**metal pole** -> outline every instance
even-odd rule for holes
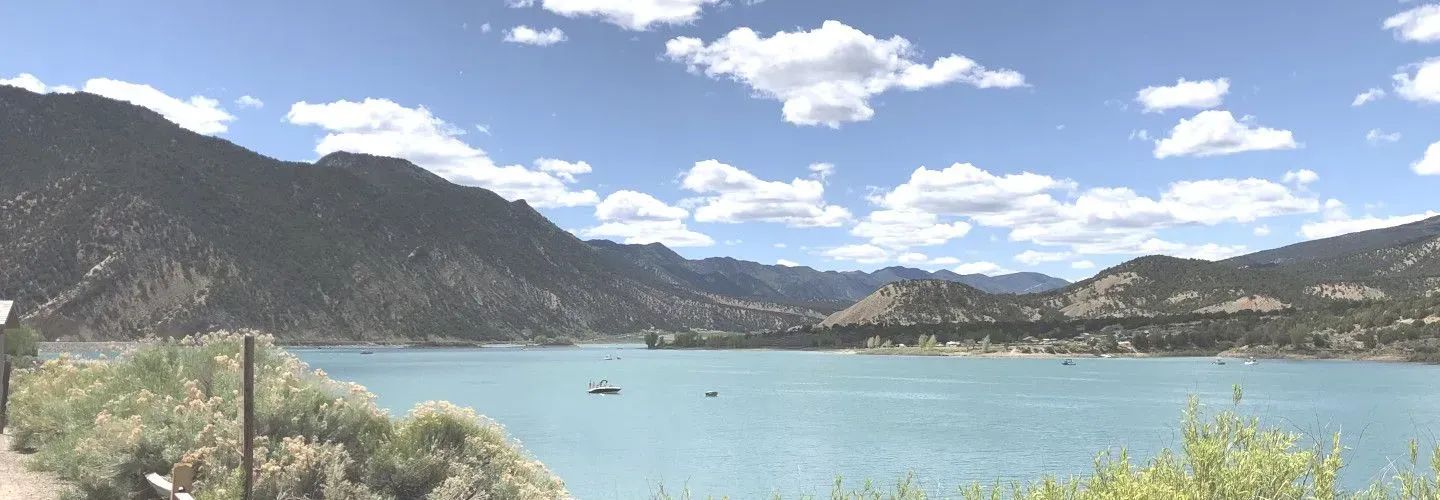
[[[245,335],[243,345],[243,405],[242,412],[243,426],[242,459],[241,467],[244,472],[243,500],[251,500],[253,495],[254,469],[253,465],[254,411],[254,335]]]

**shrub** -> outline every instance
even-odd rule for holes
[[[5,341],[5,349],[6,353],[12,356],[23,357],[35,357],[38,352],[38,347],[41,337],[39,331],[31,327],[26,326],[4,329]],[[4,321],[1,317],[0,321]]]
[[[173,463],[186,462],[196,468],[196,490],[206,498],[238,498],[244,477],[240,470],[240,335],[222,333],[142,344],[112,361],[84,362],[63,357],[17,373],[10,407],[15,446],[37,449],[33,464],[71,481],[82,498],[122,499],[144,490],[143,473],[168,471]],[[371,498],[509,498],[495,492],[525,491],[529,498],[566,498],[564,484],[510,443],[498,425],[447,403],[427,403],[397,423],[375,405],[373,395],[358,385],[334,381],[275,346],[267,335],[256,339],[256,498],[366,499]],[[460,490],[451,483],[477,485],[472,496],[447,497],[440,493]]]

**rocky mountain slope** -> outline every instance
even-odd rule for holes
[[[828,317],[821,325],[868,323],[923,324],[939,318],[986,318],[1003,305],[1044,318],[1109,318],[1248,311],[1275,311],[1290,308],[1315,308],[1338,302],[1440,295],[1440,235],[1424,235],[1440,223],[1440,218],[1418,223],[1325,239],[1285,247],[1285,252],[1268,251],[1219,262],[1156,256],[1141,257],[1098,273],[1095,277],[1055,290],[1039,294],[995,297],[1001,303],[976,303],[968,297],[956,297],[953,291],[924,281],[896,283],[860,302],[885,305],[852,308]]]
[[[547,335],[694,327],[746,330],[777,328],[819,319],[797,308],[722,297],[663,281],[631,266],[619,265],[554,225],[522,201],[510,202],[487,190],[455,185],[402,160],[338,153],[311,164],[277,161],[222,140],[192,133],[143,108],[83,93],[39,95],[0,85],[0,296],[18,299],[29,319],[54,336],[83,339],[113,339],[215,328],[254,327],[293,337],[340,339],[510,339]]]
[[[716,294],[766,301],[800,305],[817,309],[833,311],[849,306],[887,284],[905,280],[934,279],[962,283],[984,292],[998,294],[1043,292],[1069,285],[1067,281],[1038,273],[1017,273],[994,276],[979,274],[962,275],[945,270],[935,272],[896,266],[869,272],[820,271],[809,267],[770,265],[724,257],[689,260],[660,244],[630,245],[594,239],[590,244],[617,262],[629,263],[664,281]]]
[[[939,280],[917,280],[890,283],[851,306],[826,318],[820,326],[827,326],[860,323],[886,323],[925,324],[959,322],[1031,321],[1042,318],[1041,308],[1024,301],[1012,300],[1017,296],[989,294],[963,283]]]

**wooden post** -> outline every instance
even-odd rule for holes
[[[4,433],[3,432],[8,423],[8,415],[7,410],[8,404],[10,369],[10,365],[6,348],[6,336],[4,330],[4,324],[5,318],[0,318],[0,433]]]
[[[172,467],[171,474],[171,491],[170,500],[177,500],[178,494],[183,493],[191,493],[193,486],[193,469],[191,465],[186,463],[177,463]]]
[[[254,435],[254,336],[246,334],[244,338],[243,347],[243,401],[242,416],[243,422],[242,461],[241,467],[244,472],[243,495],[243,500],[252,500],[254,481],[254,468],[253,461],[254,445],[253,441]]]

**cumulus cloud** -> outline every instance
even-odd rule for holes
[[[316,153],[322,155],[338,151],[345,151],[403,158],[456,183],[489,189],[508,199],[523,199],[536,207],[551,207],[593,205],[599,201],[595,192],[590,190],[573,190],[570,185],[576,172],[556,172],[550,160],[542,159],[536,169],[518,165],[498,166],[483,150],[473,147],[461,140],[464,130],[440,119],[423,106],[409,108],[386,99],[368,98],[359,102],[345,100],[315,104],[300,102],[293,104],[285,120],[292,124],[319,127],[326,131],[315,147]],[[551,165],[552,170],[545,171],[546,165]]]
[[[894,249],[942,245],[951,240],[965,236],[971,229],[971,225],[962,221],[942,223],[936,214],[918,211],[896,210],[879,210],[870,213],[865,219],[854,226],[851,231],[852,235],[869,239],[871,244]]]
[[[55,86],[49,86],[33,74],[27,73],[21,73],[14,77],[6,79],[0,77],[0,85],[16,87],[35,93],[72,93],[76,91],[73,87],[63,85]]]
[[[1382,24],[1383,28],[1393,31],[1396,38],[1401,40],[1417,42],[1431,42],[1440,41],[1440,4],[1429,4],[1405,11],[1386,19]]]
[[[685,63],[691,71],[703,73],[713,78],[727,78],[748,86],[756,95],[782,102],[782,114],[785,121],[799,125],[821,125],[837,128],[843,123],[869,120],[875,114],[869,99],[892,89],[915,90],[961,82],[977,88],[1011,88],[1025,85],[1025,76],[1011,69],[991,70],[962,55],[950,54],[927,64],[918,60],[919,54],[909,41],[898,36],[882,40],[833,19],[810,31],[778,32],[767,38],[746,27],[738,28],[709,44],[697,38],[678,37],[666,42],[666,55],[672,60]]]
[[[183,128],[205,135],[217,135],[227,131],[229,123],[236,118],[223,108],[218,100],[198,95],[183,99],[173,97],[149,85],[104,78],[94,78],[87,81],[83,87],[85,92],[147,108]],[[0,79],[0,85],[16,86],[36,93],[74,93],[76,88],[64,85],[49,86],[32,74],[24,73],[10,79]]]
[[[1070,258],[1073,254],[1069,252],[1048,252],[1032,250],[1027,250],[1014,256],[1014,260],[1030,266],[1034,266],[1042,263],[1062,261]]]
[[[580,230],[579,235],[590,238],[614,238],[628,244],[660,243],[672,247],[697,247],[714,245],[714,240],[707,235],[691,230],[683,221],[690,216],[687,210],[667,204],[649,194],[627,190],[622,190],[611,194],[596,205],[595,216],[601,223],[597,226]]]
[[[979,262],[962,263],[954,267],[953,271],[961,275],[973,274],[994,275],[1008,273],[1011,271],[995,263],[986,261],[977,261]]]
[[[1253,228],[1252,233],[1256,236],[1262,237],[1270,235],[1272,231],[1268,225],[1261,225]]]
[[[1366,141],[1373,145],[1376,145],[1384,143],[1394,143],[1399,141],[1402,137],[1401,132],[1386,132],[1380,129],[1370,129],[1366,135]]]
[[[1352,106],[1357,107],[1362,106],[1366,104],[1380,99],[1386,96],[1387,92],[1385,90],[1378,88],[1371,88],[1357,95],[1352,101]]]
[[[1440,57],[1436,57],[1409,66],[1405,69],[1413,69],[1415,73],[1404,72],[1393,75],[1394,87],[1397,94],[1406,100],[1429,103],[1440,103]]]
[[[201,134],[214,135],[226,132],[228,128],[227,123],[236,118],[222,108],[218,100],[198,95],[184,100],[173,97],[149,85],[104,78],[89,79],[83,88],[85,92],[135,104],[155,111],[171,121],[182,127]]]
[[[721,0],[543,0],[542,5],[545,10],[567,17],[597,17],[607,22],[628,30],[637,31],[645,31],[657,25],[670,25],[687,24],[699,18],[707,5],[721,3]],[[527,7],[534,4],[536,0],[506,0],[512,7]]]
[[[1281,180],[1286,183],[1291,183],[1302,186],[1313,183],[1319,179],[1318,173],[1308,169],[1300,169],[1286,172]]]
[[[255,97],[248,95],[244,95],[237,99],[234,102],[237,107],[243,109],[256,109],[263,108],[264,104],[263,101]]]
[[[872,196],[871,201],[886,210],[917,212],[943,217],[959,217],[976,224],[1009,229],[1009,240],[1067,247],[1070,254],[1123,254],[1166,253],[1179,256],[1216,256],[1234,250],[1234,246],[1196,246],[1162,241],[1156,237],[1158,230],[1183,226],[1210,226],[1226,223],[1248,223],[1267,217],[1317,212],[1319,201],[1282,183],[1258,178],[1193,180],[1172,183],[1156,197],[1145,196],[1125,187],[1095,187],[1078,192],[1074,182],[1031,173],[997,175],[969,164],[957,164],[943,170],[917,169],[905,183]],[[1309,179],[1312,175],[1294,172],[1291,183]],[[1020,255],[1037,262],[1046,257],[1039,252]]]
[[[1414,172],[1420,175],[1440,175],[1440,142],[1435,142],[1428,146],[1422,158],[1411,165]]]
[[[1370,215],[1359,217],[1350,216],[1344,203],[1334,199],[1326,201],[1323,220],[1308,222],[1302,225],[1300,234],[1308,239],[1321,239],[1361,231],[1391,227],[1414,222],[1437,216],[1440,212],[1428,211],[1421,213],[1381,217]]]
[[[796,178],[788,182],[763,180],[748,171],[714,160],[706,160],[697,163],[682,176],[681,183],[683,188],[702,195],[695,210],[695,220],[703,222],[738,223],[747,222],[763,222],[780,223],[795,227],[834,227],[851,220],[851,213],[843,207],[828,204],[824,199],[824,184],[817,180]]]
[[[1170,109],[1183,108],[1205,109],[1219,106],[1223,101],[1223,97],[1229,92],[1230,84],[1228,78],[1219,78],[1210,80],[1190,81],[1180,78],[1174,86],[1151,86],[1138,91],[1135,100],[1143,106],[1144,112],[1162,112]]]
[[[809,166],[809,169],[812,173],[812,177],[819,180],[823,183],[827,182],[829,177],[835,172],[835,165],[828,163],[814,163]]]
[[[504,38],[506,42],[537,46],[548,46],[560,43],[568,40],[566,35],[560,28],[551,28],[544,30],[537,30],[525,25],[519,25],[507,31]]]
[[[821,255],[832,260],[851,261],[866,264],[875,264],[887,262],[891,259],[891,253],[885,249],[874,245],[866,244],[857,244],[855,245],[848,245],[826,249],[820,252]]]
[[[1253,117],[1246,116],[1237,121],[1229,111],[1215,110],[1206,110],[1188,119],[1181,119],[1166,138],[1155,141],[1154,156],[1158,159],[1180,156],[1192,156],[1201,157],[1232,154],[1249,151],[1293,149],[1298,147],[1291,131],[1261,127],[1255,124]]]

